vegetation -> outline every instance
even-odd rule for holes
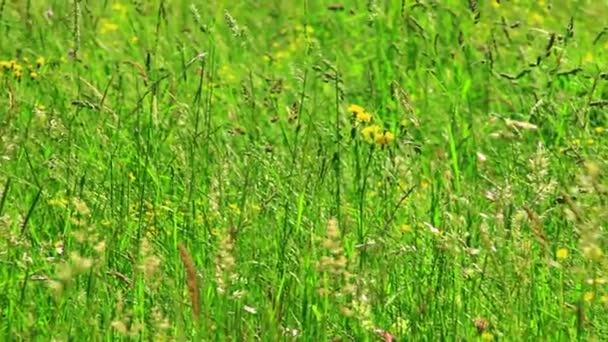
[[[288,341],[602,340],[608,333],[608,260],[606,255],[608,207],[608,29],[599,26],[608,14],[606,2],[583,0],[561,1],[347,1],[330,5],[323,1],[15,1],[0,0],[0,340]]]

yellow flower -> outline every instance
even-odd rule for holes
[[[11,61],[11,67],[14,72],[18,72],[21,73],[21,72],[23,68],[22,66],[14,61]]]
[[[16,79],[20,79],[22,75],[22,69],[20,68],[16,68],[13,70],[13,74]]]
[[[364,139],[369,143],[374,143],[379,136],[382,135],[381,128],[377,125],[371,125],[366,127],[361,130],[361,133]]]
[[[586,302],[591,302],[594,298],[594,294],[591,292],[586,292],[583,296],[583,300]]]
[[[355,117],[358,122],[367,123],[371,122],[372,116],[370,113],[364,111],[356,114]]]
[[[563,260],[568,258],[569,254],[569,252],[567,248],[562,248],[564,247],[560,248],[556,251],[556,257],[557,259],[561,259]]]
[[[484,341],[492,341],[494,339],[494,335],[493,334],[488,332],[485,332],[481,334],[481,339]]]
[[[0,60],[0,69],[4,70],[8,70],[11,69],[11,63],[8,61]]]
[[[358,105],[352,104],[348,107],[348,111],[354,115],[355,116],[360,113],[365,112],[365,109]]]
[[[40,76],[39,75],[37,72],[33,71],[30,72],[30,76],[32,79],[36,79]]]
[[[45,65],[46,60],[45,59],[43,56],[41,56],[37,58],[36,63],[38,68],[39,68]]]
[[[594,129],[595,133],[600,134],[604,133],[605,132],[605,128],[603,127],[595,127]]]
[[[380,135],[376,140],[376,143],[382,146],[386,145],[390,143],[395,139],[394,134],[388,131],[386,131]]]
[[[371,113],[366,112],[363,107],[361,107],[357,105],[352,105],[350,106],[349,107],[349,112],[351,112],[354,119],[358,122],[364,123],[368,123],[371,121],[372,117]]]

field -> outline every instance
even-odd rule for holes
[[[519,1],[316,1],[60,1],[0,0],[0,341],[460,341],[598,341],[608,339],[608,239],[608,27],[604,27],[608,3],[599,0]]]

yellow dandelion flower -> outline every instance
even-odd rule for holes
[[[13,61],[11,61],[11,67],[14,72],[21,72],[23,69],[23,67],[19,64]]]
[[[600,134],[604,133],[605,132],[605,128],[603,127],[595,127],[594,129],[595,133]]]
[[[591,302],[594,298],[594,294],[591,292],[586,292],[583,296],[583,300],[586,302]]]
[[[354,115],[356,115],[360,113],[365,112],[365,109],[358,105],[352,104],[348,106],[348,111]]]
[[[492,333],[488,332],[483,332],[481,335],[481,339],[484,341],[492,341],[494,339],[494,335]]]
[[[36,63],[37,67],[39,68],[45,65],[46,61],[44,57],[42,56],[41,56],[37,58]]]
[[[376,138],[376,143],[382,146],[390,144],[395,138],[393,133],[389,132],[390,131],[386,131]]]
[[[371,125],[366,127],[361,130],[361,133],[365,141],[369,143],[374,143],[382,133],[381,128],[377,125]]]
[[[22,74],[22,70],[20,69],[14,69],[13,72],[14,77],[17,79],[21,79]]]
[[[37,72],[33,71],[30,72],[30,76],[32,79],[36,79],[40,76],[39,75]]]
[[[369,113],[364,111],[362,112],[357,113],[355,117],[358,122],[364,123],[368,123],[371,121],[372,117],[373,116]]]
[[[10,67],[10,62],[4,60],[0,60],[0,68],[5,69],[9,69]]]
[[[566,248],[562,248],[564,247],[560,248],[556,251],[556,257],[557,259],[561,259],[563,260],[568,258],[569,254],[569,250]]]

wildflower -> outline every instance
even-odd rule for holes
[[[348,107],[348,111],[354,115],[352,116],[356,116],[357,114],[365,112],[365,109],[358,105],[352,104]]]
[[[30,72],[30,76],[32,79],[36,79],[40,76],[39,75],[37,72],[33,71]]]
[[[14,69],[13,72],[14,77],[18,80],[20,80],[22,75],[22,70],[20,69]]]
[[[42,56],[41,56],[37,58],[36,63],[37,67],[40,68],[44,66],[46,62],[45,58]]]
[[[388,131],[386,131],[380,135],[376,140],[376,144],[377,143],[382,146],[387,145],[393,141],[395,137],[394,138],[394,134]]]
[[[364,123],[368,123],[371,121],[372,117],[373,116],[369,113],[364,111],[359,113],[358,112],[355,116],[355,119],[359,122]]]
[[[594,129],[595,133],[600,134],[604,133],[606,129],[603,127],[595,127]]]
[[[586,302],[591,302],[594,298],[594,294],[591,292],[586,292],[583,296],[583,300]]]
[[[360,122],[367,123],[371,121],[372,116],[370,113],[366,112],[364,108],[361,106],[353,104],[351,104],[348,108],[348,110],[358,122]]]
[[[402,224],[401,227],[401,231],[404,233],[408,233],[412,231],[412,229],[411,225],[407,224]]]
[[[8,61],[0,60],[0,69],[7,71],[11,69],[12,67],[12,65],[10,61]]]
[[[377,125],[371,125],[362,129],[361,133],[363,137],[368,143],[372,143],[376,141],[377,137],[381,135],[381,130],[379,126]]]
[[[563,260],[568,258],[569,254],[569,252],[567,248],[562,248],[564,247],[560,248],[556,251],[556,257],[557,259],[561,259]]]
[[[492,341],[494,339],[494,335],[492,333],[488,332],[485,332],[481,334],[481,339],[485,341]]]
[[[362,129],[361,133],[365,141],[371,144],[375,143],[381,146],[387,145],[392,142],[395,138],[394,134],[388,131],[384,130],[384,131],[377,125],[371,125]]]

